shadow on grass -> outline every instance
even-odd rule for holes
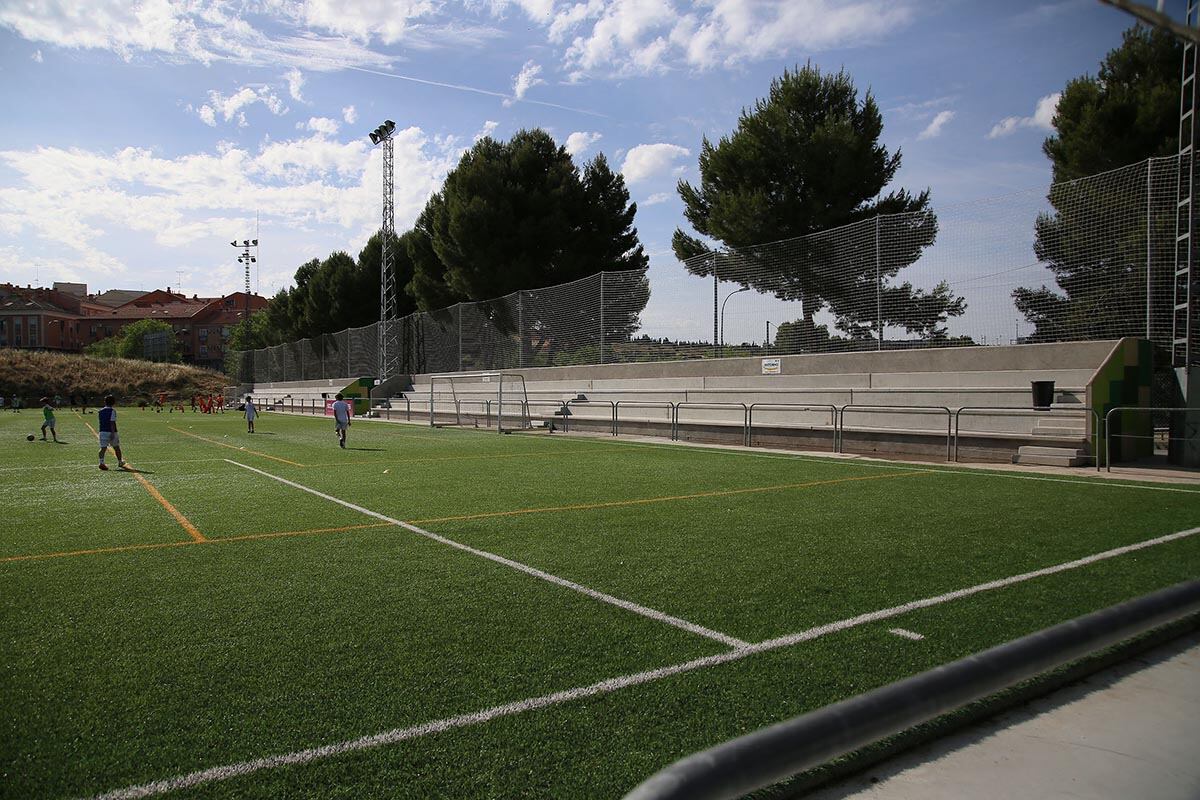
[[[153,471],[135,468],[127,466],[119,468],[119,471],[123,472],[141,474],[155,474]]]
[[[387,449],[374,448],[352,447],[348,447],[344,449],[365,452],[387,452]]]

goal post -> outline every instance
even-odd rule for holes
[[[481,371],[434,374],[429,376],[429,421],[431,427],[437,427],[436,407],[440,404],[445,412],[450,405],[454,417],[454,423],[443,422],[439,425],[463,425],[464,415],[477,424],[477,418],[470,413],[470,407],[478,402],[482,407],[486,427],[490,427],[492,414],[495,414],[497,431],[501,433],[516,429],[529,428],[528,398],[524,376],[520,372],[502,371]],[[438,394],[438,386],[442,387],[442,396]],[[511,421],[506,429],[506,417]]]

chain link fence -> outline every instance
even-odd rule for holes
[[[342,377],[739,356],[1089,340],[1139,335],[1169,349],[1178,321],[1175,299],[1180,290],[1175,274],[1179,173],[1192,165],[1170,157],[1154,159],[1076,181],[909,214],[877,216],[806,237],[701,255],[658,271],[604,272],[566,284],[520,292],[255,351],[232,354],[231,377],[244,383]],[[1195,255],[1180,251],[1183,262]]]

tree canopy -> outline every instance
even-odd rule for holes
[[[487,300],[518,291],[565,283],[603,271],[645,269],[649,264],[633,224],[637,204],[631,204],[622,176],[612,173],[602,153],[585,165],[582,175],[565,149],[543,130],[522,130],[505,143],[485,136],[475,144],[447,176],[441,191],[429,199],[411,235],[403,237],[414,267],[410,290],[421,310],[434,310],[454,302]]]
[[[1055,132],[1044,141],[1043,152],[1051,159],[1055,183],[1048,194],[1055,212],[1039,215],[1035,225],[1035,253],[1054,273],[1057,287],[1019,288],[1012,292],[1016,306],[1035,327],[1033,341],[1146,335],[1147,226],[1151,240],[1151,313],[1155,328],[1169,327],[1171,316],[1175,181],[1173,165],[1148,163],[1129,171],[1098,175],[1151,157],[1172,155],[1178,148],[1179,80],[1182,46],[1172,35],[1138,26],[1124,32],[1122,45],[1107,54],[1095,77],[1085,75],[1071,80],[1062,93],[1053,122]],[[1147,198],[1147,169],[1152,188]]]
[[[966,308],[945,286],[934,292],[889,283],[901,269],[916,260],[937,235],[928,189],[915,196],[900,188],[883,194],[901,165],[901,152],[890,153],[879,141],[883,118],[869,90],[860,102],[854,83],[844,71],[824,76],[816,66],[806,65],[773,80],[768,96],[741,114],[736,130],[715,144],[704,138],[699,159],[700,187],[681,180],[677,188],[694,231],[725,246],[719,251],[678,228],[673,237],[673,250],[691,274],[720,276],[801,304],[810,330],[814,314],[827,306],[838,317],[837,327],[856,339],[875,322],[878,310],[875,289],[880,282],[885,296],[883,324],[902,326],[930,337],[945,333],[938,325]],[[855,226],[888,214],[886,229]],[[816,237],[811,234],[851,225],[841,237]],[[770,259],[779,249],[764,246],[786,240],[787,257]]]

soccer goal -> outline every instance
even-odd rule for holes
[[[498,431],[503,433],[530,428],[528,397],[523,374],[497,370],[494,372],[469,372],[430,375],[429,404],[430,427],[440,427],[452,425],[479,427],[481,418],[485,427],[491,427],[493,417]]]

